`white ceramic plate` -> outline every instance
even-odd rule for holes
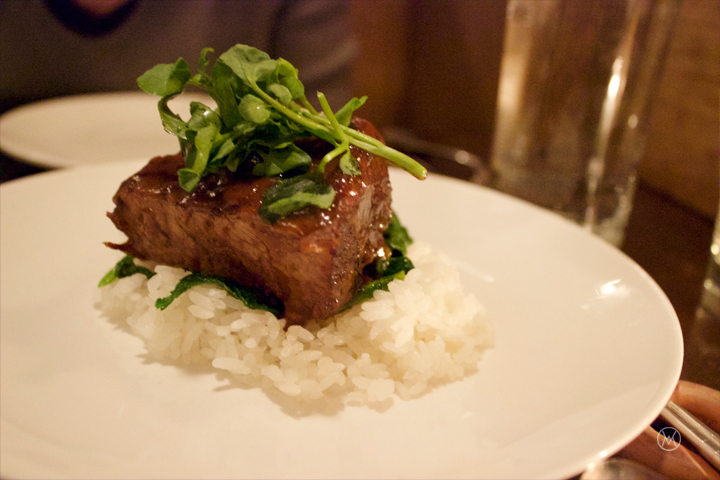
[[[56,98],[22,106],[5,113],[0,119],[0,149],[11,156],[43,167],[58,168],[126,160],[144,160],[179,150],[177,138],[163,131],[157,107],[158,97],[138,91],[91,94]],[[200,101],[214,108],[215,104],[207,95],[190,93],[179,96],[169,102],[170,108],[184,119],[189,118],[189,106],[191,101]]]
[[[393,173],[395,208],[414,236],[430,242],[459,262],[466,289],[479,296],[496,328],[497,348],[481,362],[480,372],[463,381],[443,386],[409,403],[398,400],[384,412],[355,406],[332,412],[300,411],[257,390],[235,388],[208,371],[148,361],[140,340],[103,320],[93,306],[93,291],[99,279],[119,258],[101,242],[123,240],[105,216],[119,182],[141,166],[128,163],[77,168],[10,182],[0,188],[1,251],[0,442],[2,477],[141,478],[560,478],[573,476],[591,462],[613,454],[637,436],[659,414],[679,378],[683,346],[678,320],[667,298],[645,272],[617,250],[558,217],[492,191],[438,176],[422,183],[403,173]]]

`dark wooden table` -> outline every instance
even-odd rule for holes
[[[714,221],[680,204],[641,182],[637,191],[622,250],[648,272],[668,296],[679,318],[683,333],[685,350],[682,379],[701,384],[720,390],[720,319],[699,308],[707,266],[710,259],[710,248]]]
[[[703,282],[709,258],[713,220],[679,204],[671,198],[639,181],[634,205],[627,229],[623,251],[649,273],[664,291],[677,312],[684,336],[685,354],[682,379],[706,385],[720,390],[720,318],[714,318],[698,310],[703,289]],[[16,178],[38,173],[43,169],[13,160],[0,154],[0,183]],[[445,172],[458,177],[463,177],[465,172]]]

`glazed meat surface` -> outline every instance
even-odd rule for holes
[[[311,319],[323,320],[338,312],[360,286],[362,269],[386,248],[382,234],[391,220],[391,191],[386,160],[351,146],[353,155],[360,160],[361,175],[351,176],[341,173],[336,158],[326,166],[324,178],[337,191],[333,205],[324,210],[311,206],[282,218],[273,225],[263,220],[257,215],[263,194],[278,179],[237,176],[226,170],[206,176],[192,194],[187,192],[178,185],[177,170],[184,166],[181,154],[154,158],[140,171],[122,183],[114,198],[115,210],[108,215],[118,229],[127,235],[128,241],[122,245],[106,244],[135,257],[235,281],[243,285],[273,293],[284,302],[286,319],[289,324],[301,324]],[[353,127],[379,139],[379,134],[369,122],[354,118]],[[328,149],[328,144],[316,142],[308,151],[315,158],[312,168]]]

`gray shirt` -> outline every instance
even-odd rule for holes
[[[217,56],[236,43],[249,44],[267,52],[273,57],[284,57],[298,68],[309,99],[314,99],[316,90],[324,91],[334,109],[340,108],[350,95],[351,66],[356,54],[357,46],[351,34],[348,6],[345,2],[330,0],[295,1],[285,0],[138,0],[131,12],[116,28],[102,35],[88,36],[73,30],[59,20],[42,0],[0,0],[0,111],[24,103],[44,98],[74,94],[107,91],[137,90],[136,78],[157,63],[171,63],[181,56],[193,67],[197,64],[198,54],[203,47],[213,47]]]

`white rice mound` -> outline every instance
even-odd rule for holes
[[[150,357],[184,364],[211,363],[214,368],[228,372],[244,386],[278,390],[288,396],[307,402],[334,396],[349,405],[366,405],[390,401],[395,394],[403,399],[413,398],[442,383],[459,380],[476,371],[482,354],[494,346],[494,334],[483,307],[473,294],[464,294],[456,267],[450,259],[426,245],[416,241],[407,252],[415,266],[404,279],[391,282],[388,291],[375,291],[374,298],[337,315],[323,326],[313,321],[303,326],[285,327],[286,322],[270,313],[249,308],[214,285],[195,286],[183,294],[162,311],[155,308],[155,301],[170,294],[180,279],[190,272],[181,269],[137,261],[158,273],[148,280],[143,274],[134,274],[99,289],[98,308],[111,319],[127,322],[133,332],[144,340]]]

